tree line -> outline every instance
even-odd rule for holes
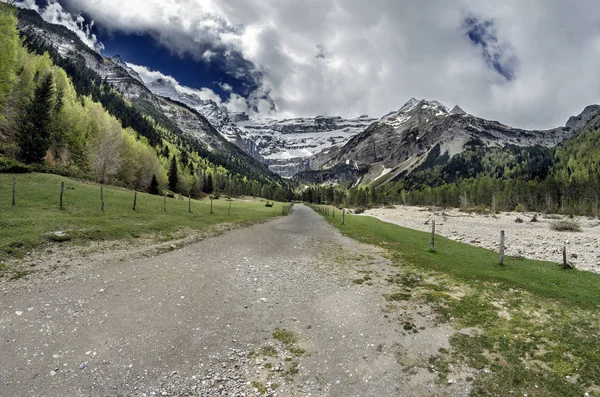
[[[397,204],[471,208],[479,206],[498,211],[527,210],[541,212],[557,212],[598,216],[600,212],[600,131],[586,131],[555,148],[506,146],[502,148],[491,148],[473,147],[451,158],[444,164],[422,166],[408,175],[401,175],[394,180],[380,186],[360,186],[350,189],[331,186],[313,186],[300,192],[297,198],[310,203],[363,207]]]

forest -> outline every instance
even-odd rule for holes
[[[0,46],[2,53],[0,60],[0,172],[48,172],[109,184],[124,186],[156,194],[170,192],[199,197],[205,194],[250,195],[279,200],[289,199],[292,193],[284,182],[259,171],[255,165],[243,163],[232,155],[208,150],[201,142],[174,132],[167,120],[157,120],[159,116],[145,114],[123,98],[117,90],[86,66],[83,60],[63,58],[53,47],[36,37],[23,34],[17,28],[17,10],[8,4],[0,3]],[[26,18],[30,11],[19,10]]]

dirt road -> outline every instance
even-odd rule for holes
[[[148,395],[241,396],[260,395],[297,396],[371,396],[462,395],[467,387],[459,382],[442,391],[427,368],[427,358],[446,346],[451,329],[444,325],[436,325],[426,307],[421,306],[391,315],[385,314],[386,301],[382,297],[387,277],[398,272],[376,248],[362,245],[341,236],[318,215],[300,204],[290,216],[211,238],[174,251],[149,258],[137,254],[89,264],[82,269],[71,269],[34,283],[21,280],[0,286],[0,396],[84,396]],[[399,318],[410,318],[421,329],[421,333],[404,333]],[[362,285],[351,281],[369,272],[373,280]],[[398,362],[400,355],[410,358],[410,366]]]

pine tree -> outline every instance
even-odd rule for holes
[[[168,176],[169,188],[170,190],[175,191],[177,187],[178,181],[179,183],[178,170],[176,156],[174,155],[173,154],[172,158]]]
[[[207,194],[209,194],[213,193],[213,179],[211,174],[209,173],[207,173],[203,187],[203,192]]]
[[[52,125],[54,110],[54,85],[52,73],[48,73],[40,82],[37,86],[35,90],[33,99],[27,107],[21,125],[19,135],[20,159],[26,163],[41,163],[43,160],[51,143]]]
[[[156,175],[153,175],[152,180],[149,187],[148,188],[147,192],[154,195],[158,195],[159,193],[159,185],[157,180]]]

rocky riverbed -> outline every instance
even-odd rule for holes
[[[453,240],[495,250],[499,249],[500,230],[505,230],[506,238],[505,244],[507,255],[523,257],[560,263],[562,259],[562,250],[566,245],[568,256],[568,261],[575,265],[577,269],[600,273],[600,220],[596,218],[580,217],[569,218],[561,215],[545,215],[528,212],[507,212],[494,215],[464,212],[457,209],[446,209],[422,207],[397,206],[393,209],[370,209],[363,214],[373,216],[383,221],[418,230],[431,231],[431,221],[436,220],[436,233]],[[563,220],[573,221],[580,226],[581,232],[556,231],[551,229],[551,223]]]

